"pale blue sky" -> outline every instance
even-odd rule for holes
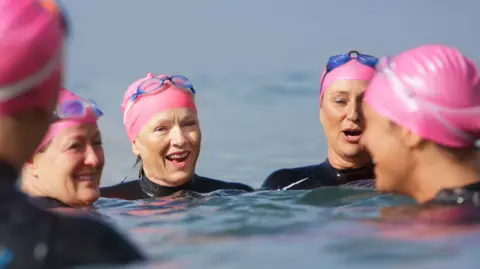
[[[354,49],[373,54],[385,54],[396,53],[410,47],[425,43],[440,42],[456,46],[476,59],[480,59],[478,31],[480,0],[404,0],[400,1],[386,0],[263,0],[169,0],[63,0],[73,22],[73,37],[70,44],[70,69],[69,78],[74,81],[102,77],[126,76],[130,79],[143,75],[143,70],[161,70],[167,72],[195,73],[268,72],[321,69],[329,55]]]

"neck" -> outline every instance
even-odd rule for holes
[[[438,151],[428,155],[430,156],[422,156],[422,164],[413,169],[410,177],[404,185],[405,190],[405,194],[411,196],[416,199],[419,203],[423,203],[434,198],[441,190],[448,189],[460,188],[480,181],[480,175],[478,167],[478,162],[477,158],[460,162],[451,157],[439,154]]]
[[[173,188],[181,186],[185,184],[191,180],[191,178],[186,181],[174,182],[170,182],[164,177],[154,176],[151,172],[150,174],[148,170],[144,169],[144,176],[142,177],[145,177],[151,182],[162,187]]]
[[[364,167],[370,164],[371,163],[370,158],[360,155],[357,157],[345,157],[341,156],[334,151],[333,149],[329,148],[328,151],[328,160],[331,166],[336,169],[339,170],[352,169]]]

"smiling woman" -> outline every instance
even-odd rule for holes
[[[101,137],[97,122],[102,113],[93,101],[87,101],[65,89],[61,89],[57,107],[54,113],[54,122],[50,126],[48,132],[30,160],[23,167],[21,190],[34,197],[35,202],[44,207],[80,207],[92,205],[99,197],[99,188],[104,162],[104,155]]]
[[[195,92],[193,86],[186,77],[175,75],[176,76],[161,75],[157,77],[150,73],[146,77],[139,79],[130,86],[125,94],[122,108],[124,115],[124,124],[132,147],[132,151],[137,158],[137,162],[140,166],[139,179],[100,189],[102,197],[116,198],[132,200],[154,197],[168,196],[179,191],[192,191],[202,193],[206,193],[222,189],[231,189],[245,191],[253,191],[252,187],[239,183],[231,183],[198,176],[195,172],[196,163],[199,156],[202,136],[194,98]]]

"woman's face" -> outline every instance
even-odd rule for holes
[[[361,106],[365,89],[369,81],[357,80],[339,80],[330,85],[326,90],[321,101],[322,105],[320,111],[320,120],[323,126],[327,139],[329,147],[340,157],[348,159],[369,158],[367,153],[364,148],[359,142],[364,130],[364,120],[361,109]]]
[[[369,105],[364,103],[363,106],[363,113],[365,117],[365,129],[362,137],[361,144],[364,145],[369,152],[375,165],[374,167],[376,182],[376,186],[379,191],[386,192],[398,192],[402,193],[409,171],[413,170],[411,165],[415,158],[411,156],[401,134],[403,127],[396,125],[386,118],[382,116],[372,109]]]
[[[100,132],[96,124],[82,124],[75,126],[69,127],[63,130],[56,136],[52,140],[43,151],[36,154],[33,159],[33,163],[35,178],[32,180],[38,180],[35,185],[40,188],[44,194],[61,201],[72,206],[92,205],[99,197],[99,189],[100,181],[104,165],[104,154]]]
[[[201,132],[197,115],[195,112],[187,108],[171,108],[155,115],[142,129],[132,145],[132,149],[134,154],[142,158],[144,171],[149,179],[163,186],[171,187],[182,185],[191,179],[194,174],[197,160],[200,152],[201,138]]]

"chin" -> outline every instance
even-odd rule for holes
[[[171,182],[172,185],[178,186],[183,184],[189,181],[192,177],[194,173],[192,172],[194,171],[176,171],[169,176],[169,180],[167,181]]]
[[[348,145],[343,148],[343,153],[346,157],[353,158],[365,156],[368,156],[368,154],[364,147],[360,145],[354,144],[350,144],[352,145]]]
[[[100,194],[98,189],[96,190],[87,190],[81,191],[83,192],[79,194],[78,200],[82,202],[82,204],[88,205],[92,205],[94,203],[100,198]]]

